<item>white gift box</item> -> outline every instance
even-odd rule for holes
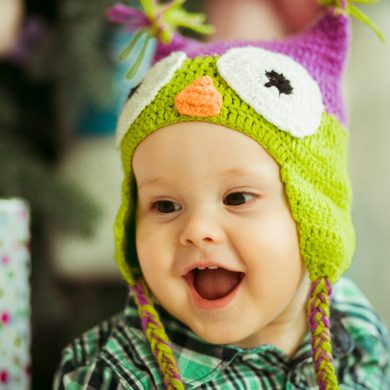
[[[22,390],[30,388],[30,288],[29,284],[30,266],[29,243],[30,236],[29,229],[29,209],[27,203],[20,199],[12,199],[6,200],[0,199],[0,390]]]

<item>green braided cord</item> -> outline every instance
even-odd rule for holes
[[[158,364],[159,369],[162,375],[167,390],[183,390],[184,386],[182,382],[176,360],[170,345],[170,341],[166,333],[163,325],[155,308],[145,283],[141,277],[131,288],[137,305],[143,331],[146,335],[151,347],[152,352]]]
[[[329,316],[330,300],[332,289],[330,282],[325,278],[320,278],[312,283],[308,305],[309,311],[309,324],[312,335],[312,352],[317,382],[319,386],[320,390],[339,390],[336,373],[333,364]]]

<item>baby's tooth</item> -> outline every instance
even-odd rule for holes
[[[213,269],[211,270],[216,269],[219,267],[217,266],[209,266],[208,269]]]
[[[202,270],[206,269],[206,267],[197,267],[198,270]]]

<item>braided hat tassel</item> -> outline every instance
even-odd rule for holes
[[[339,388],[336,373],[333,364],[329,316],[330,300],[332,292],[332,286],[327,278],[321,277],[312,283],[308,305],[309,313],[309,322],[312,338],[312,353],[317,382],[319,386],[320,390],[338,390]]]
[[[141,278],[131,288],[137,305],[143,331],[146,335],[151,347],[152,352],[158,364],[159,369],[163,377],[166,389],[169,390],[183,390],[184,386],[181,379],[177,363],[170,345],[170,341],[165,331],[164,327],[154,306],[145,283]]]

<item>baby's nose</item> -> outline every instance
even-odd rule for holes
[[[213,219],[211,215],[203,214],[204,215],[196,213],[190,216],[187,221],[180,234],[179,242],[184,246],[197,246],[198,248],[202,248],[206,245],[215,244],[223,242],[226,238],[224,229],[218,222]]]
[[[222,95],[215,89],[212,78],[208,76],[203,76],[198,78],[180,92],[175,99],[175,106],[179,113],[183,115],[201,117],[209,117],[216,116],[221,112],[222,104]]]

